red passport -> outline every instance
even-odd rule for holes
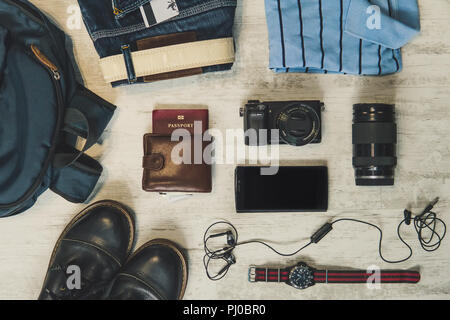
[[[201,134],[205,133],[209,128],[209,114],[207,109],[161,109],[153,111],[153,133],[170,135],[177,129],[187,129],[191,135],[194,135],[195,126],[197,126],[197,130],[201,130]]]

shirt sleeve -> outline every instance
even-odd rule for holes
[[[419,10],[417,0],[390,0],[386,1],[378,0],[350,0],[344,29],[346,33],[359,38],[382,45],[389,48],[397,49],[402,47],[420,33],[420,23]]]

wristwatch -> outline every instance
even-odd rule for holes
[[[420,273],[415,271],[403,270],[387,270],[371,273],[366,270],[317,270],[309,266],[305,263],[300,263],[292,267],[284,268],[271,268],[251,266],[249,269],[249,282],[272,282],[285,283],[297,289],[306,289],[318,283],[339,283],[343,284],[362,283],[374,282],[383,283],[418,283],[420,280]]]

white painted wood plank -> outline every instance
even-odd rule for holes
[[[89,153],[100,158],[105,168],[104,186],[94,200],[110,198],[125,203],[136,210],[139,245],[153,238],[163,237],[175,240],[189,250],[190,277],[186,295],[188,299],[429,299],[450,298],[450,278],[441,276],[449,272],[450,246],[447,238],[439,251],[429,254],[421,250],[411,229],[404,232],[415,252],[412,260],[397,267],[406,268],[420,266],[423,280],[417,285],[386,285],[380,290],[369,290],[363,285],[319,285],[303,292],[281,285],[251,284],[247,282],[247,267],[251,264],[288,264],[304,260],[317,267],[334,266],[361,268],[374,264],[384,268],[393,268],[378,259],[376,231],[357,225],[340,225],[320,244],[309,248],[295,259],[281,259],[260,246],[240,247],[236,252],[238,264],[232,268],[225,281],[214,283],[206,279],[202,264],[202,237],[207,225],[220,219],[232,221],[239,228],[241,239],[262,238],[274,241],[280,250],[291,251],[302,245],[317,228],[332,217],[355,217],[379,224],[385,231],[385,255],[393,259],[408,254],[396,238],[395,230],[407,204],[417,207],[425,206],[427,200],[439,195],[442,199],[436,210],[447,222],[450,211],[450,75],[450,5],[448,0],[420,1],[423,33],[404,49],[404,72],[383,78],[300,74],[275,75],[268,68],[267,32],[262,0],[240,0],[236,18],[237,61],[232,71],[144,85],[114,89],[103,82],[95,50],[85,29],[72,30],[67,27],[70,6],[76,6],[76,0],[32,0],[35,4],[44,10],[73,38],[76,59],[87,87],[119,107],[102,146],[96,147]],[[328,107],[324,117],[324,140],[322,144],[300,148],[281,147],[282,159],[289,163],[307,164],[326,160],[330,170],[330,211],[326,214],[263,214],[237,215],[234,210],[233,165],[216,166],[213,194],[173,204],[155,195],[141,191],[142,135],[151,130],[151,112],[155,106],[169,104],[207,105],[210,110],[211,126],[220,130],[243,127],[237,110],[249,99],[322,99]],[[73,205],[48,192],[41,197],[33,209],[22,215],[0,221],[0,299],[33,299],[38,296],[55,241],[67,223],[85,205]],[[351,135],[352,103],[370,101],[397,103],[399,118],[399,165],[396,176],[396,186],[387,188],[356,188],[353,180]]]

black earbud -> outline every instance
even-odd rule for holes
[[[234,246],[236,244],[236,240],[234,234],[233,235],[232,231],[228,231],[226,232],[227,238],[227,244],[230,246]]]
[[[228,253],[224,256],[224,257],[227,262],[231,265],[235,264],[236,263],[236,259],[234,255],[230,252]]]
[[[226,266],[225,266],[219,271],[218,275],[221,275],[226,271],[233,265],[236,264],[236,259],[234,255],[230,252],[229,252],[225,254],[223,258],[227,263]],[[234,237],[233,238],[234,240]]]

